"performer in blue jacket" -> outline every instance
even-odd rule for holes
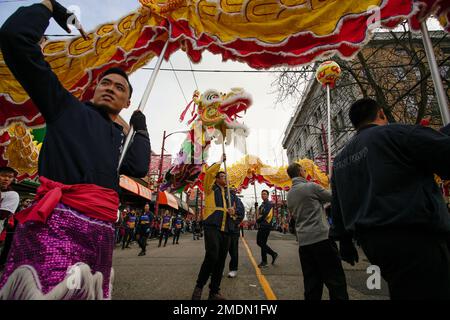
[[[450,179],[450,137],[443,133],[449,133],[450,124],[440,132],[418,125],[389,124],[381,106],[373,99],[360,99],[352,105],[349,112],[350,119],[357,133],[336,157],[333,164],[332,187],[332,208],[333,224],[330,231],[330,237],[340,241],[340,252],[343,260],[352,263],[359,258],[352,242],[353,237],[357,239],[370,262],[380,268],[381,274],[388,283],[391,299],[450,299],[450,252],[448,247],[450,236],[450,219],[442,193],[435,181],[435,173],[443,179]]]
[[[272,229],[273,211],[273,204],[269,200],[269,190],[262,190],[261,195],[263,201],[258,210],[259,217],[257,219],[258,226],[257,239],[257,244],[261,249],[261,261],[258,267],[261,268],[265,268],[268,266],[267,261],[267,254],[271,255],[272,259],[272,263],[273,265],[278,257],[278,253],[271,249],[267,244],[268,238]]]
[[[52,18],[67,31],[71,14],[56,1],[45,0],[41,3],[19,8],[0,28],[0,43],[5,63],[25,90],[46,120],[46,136],[40,153],[38,171],[41,181],[34,205],[16,214],[16,218],[19,222],[4,272],[0,280],[0,299],[110,299],[112,287],[112,253],[114,245],[114,229],[119,203],[119,173],[141,178],[146,175],[149,165],[150,146],[145,117],[141,112],[134,112],[130,121],[136,133],[119,171],[118,165],[125,138],[122,127],[115,122],[121,110],[129,106],[132,89],[126,73],[118,68],[107,69],[98,79],[93,98],[88,102],[82,102],[64,88],[43,57],[39,43]]]

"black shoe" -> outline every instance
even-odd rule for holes
[[[226,298],[219,292],[215,293],[211,293],[210,291],[208,298],[208,300],[226,300]]]
[[[273,266],[275,262],[278,257],[278,253],[274,253],[272,256],[272,264]]]
[[[146,255],[146,252],[145,251],[141,251],[138,255],[138,256],[142,256]]]
[[[267,268],[268,266],[267,262],[262,262],[257,266],[261,269],[262,268]]]
[[[191,300],[201,300],[202,292],[203,289],[196,286],[194,290],[192,295]]]
[[[176,244],[179,244],[179,242],[176,242]]]

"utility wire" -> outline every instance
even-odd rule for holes
[[[20,2],[24,2],[26,1],[31,2],[31,0],[2,0],[1,2],[0,0],[0,4],[5,3],[9,3]]]
[[[195,74],[193,70],[193,67],[189,58],[188,59],[190,66],[191,71],[193,76],[196,87],[197,91],[198,89],[198,85]]]
[[[175,76],[175,77],[180,89],[186,103],[187,105],[188,103],[188,101],[183,90],[180,82],[174,68],[172,63],[169,58],[169,62],[170,64],[172,69]]]

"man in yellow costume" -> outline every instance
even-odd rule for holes
[[[209,298],[209,300],[225,300],[220,291],[220,286],[226,258],[229,249],[230,241],[230,233],[236,227],[234,221],[237,217],[244,217],[244,206],[238,197],[233,193],[230,194],[231,206],[228,205],[228,196],[226,178],[226,173],[220,170],[221,162],[212,165],[206,169],[204,181],[205,203],[205,211],[203,219],[205,246],[205,257],[198,276],[196,286],[192,295],[192,300],[200,300],[204,286],[211,275]],[[223,161],[226,159],[224,154]]]

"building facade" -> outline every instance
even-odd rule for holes
[[[408,34],[402,33],[393,33],[384,32],[375,35],[373,39],[353,61],[349,62],[338,61],[343,71],[336,89],[331,89],[331,144],[327,140],[327,114],[326,91],[314,77],[307,82],[302,98],[286,128],[282,144],[287,153],[289,162],[305,158],[314,160],[324,172],[327,172],[327,159],[328,145],[330,145],[332,158],[344,147],[346,143],[355,133],[348,116],[350,105],[356,100],[365,96],[371,97],[386,106],[385,112],[389,113],[390,121],[396,121],[404,123],[418,123],[422,117],[428,116],[432,118],[436,127],[440,126],[440,113],[435,96],[433,84],[429,72],[420,37],[416,35],[403,39]],[[450,37],[447,33],[437,31],[431,33],[443,82],[449,97],[450,61]]]

